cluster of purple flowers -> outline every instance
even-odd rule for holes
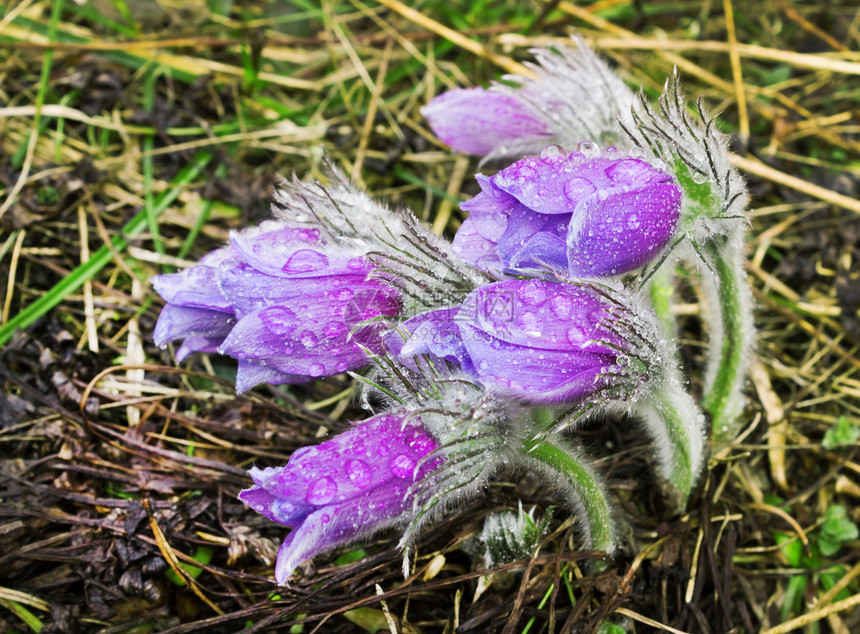
[[[554,119],[531,100],[510,92],[477,90],[448,92],[424,110],[438,136],[458,150],[487,155],[509,146],[546,146],[538,155],[526,156],[493,174],[476,176],[480,193],[460,206],[468,215],[449,245],[436,239],[417,224],[380,206],[358,201],[358,191],[342,185],[302,218],[286,217],[231,234],[230,244],[209,254],[197,264],[177,274],[156,276],[152,283],[167,303],[154,330],[158,345],[183,340],[175,355],[179,361],[194,352],[218,352],[238,359],[237,391],[262,383],[300,383],[360,368],[381,357],[412,385],[431,385],[437,392],[462,381],[502,404],[496,410],[522,412],[539,406],[567,414],[592,401],[632,398],[667,355],[658,355],[660,332],[637,312],[635,293],[626,292],[620,278],[654,261],[669,248],[678,230],[683,191],[665,165],[633,149],[599,148],[587,137],[570,152],[550,143],[561,140]],[[401,398],[401,408],[371,417],[321,445],[299,450],[284,467],[250,470],[253,485],[239,496],[249,507],[292,530],[279,552],[275,576],[284,585],[300,561],[381,528],[413,522],[432,494],[441,495],[460,446],[479,436],[425,414],[446,408],[424,408],[427,390]],[[475,419],[475,408],[458,397],[443,415],[456,417],[458,407]],[[688,459],[693,481],[701,462],[701,451]],[[345,209],[365,209],[360,217],[338,219]],[[501,415],[492,424],[519,425]],[[431,293],[434,277],[446,292]],[[693,482],[678,485],[686,496]],[[293,183],[293,189],[322,186]]]

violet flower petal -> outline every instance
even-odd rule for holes
[[[674,235],[681,206],[681,189],[672,182],[663,182],[608,197],[605,201],[591,200],[584,204],[576,223],[572,223],[567,238],[568,272],[574,277],[615,275],[636,269],[650,261]]]
[[[498,147],[513,141],[518,142],[525,138],[550,138],[550,133],[541,115],[525,102],[512,95],[489,91],[482,88],[451,90],[435,98],[421,110],[437,137],[456,151],[480,155],[487,154]]]
[[[409,488],[438,467],[441,458],[425,460],[439,445],[424,429],[417,418],[404,423],[404,414],[380,414],[317,446],[303,448],[293,454],[285,467],[253,468],[248,472],[255,485],[240,493],[240,499],[269,519],[294,528],[280,548],[275,573],[277,582],[284,585],[300,561],[403,520],[412,505]]]
[[[189,307],[172,304],[167,304],[163,309],[158,318],[153,335],[156,345],[162,347],[177,339],[194,336],[205,337],[207,341],[216,340],[223,340],[229,333],[236,321],[232,314],[203,308]]]
[[[191,307],[205,308],[232,313],[232,308],[229,302],[221,293],[218,287],[218,270],[222,263],[235,257],[233,250],[228,246],[216,250],[201,258],[200,262],[177,273],[158,275],[151,278],[151,282],[156,291],[167,303]]]

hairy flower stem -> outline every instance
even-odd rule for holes
[[[658,455],[660,475],[667,486],[672,507],[679,512],[683,511],[702,468],[705,450],[704,419],[692,398],[682,386],[677,371],[670,367],[666,367],[661,381],[656,384],[650,394],[644,396],[633,405],[633,413],[642,417],[655,443]]]
[[[741,255],[741,238],[733,236],[721,244],[712,242],[705,247],[705,256],[710,259],[717,275],[715,279],[706,275],[704,282],[708,305],[706,313],[709,318],[710,348],[703,400],[703,407],[712,417],[713,440],[716,446],[730,443],[738,434],[740,425],[738,417],[743,406],[742,388],[747,374],[754,335],[751,295]]]
[[[521,450],[521,456],[526,466],[544,473],[569,491],[571,504],[583,512],[588,541],[593,549],[612,554],[616,547],[616,533],[611,506],[607,493],[592,470],[577,457],[572,447],[557,435],[550,435],[540,440],[530,439],[524,441]]]
[[[675,338],[677,331],[677,322],[671,311],[674,284],[673,265],[664,263],[654,274],[648,283],[648,289],[651,305],[665,331],[666,335]]]

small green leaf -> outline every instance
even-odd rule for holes
[[[214,552],[213,548],[206,546],[199,546],[192,557],[196,561],[202,564],[208,564],[211,560]],[[202,569],[186,562],[180,562],[181,567],[192,579],[196,579],[202,571]],[[186,586],[186,581],[171,569],[168,569],[165,573],[166,578],[177,586]]]
[[[840,550],[842,543],[857,539],[860,531],[855,523],[851,521],[844,506],[838,505],[832,505],[825,513],[825,520],[821,527],[818,543],[822,555],[830,557]]]
[[[860,438],[860,424],[852,420],[845,416],[840,416],[835,426],[827,430],[822,441],[822,446],[826,449],[834,449],[843,446],[857,443]]]

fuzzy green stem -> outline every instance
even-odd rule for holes
[[[592,470],[578,459],[570,447],[558,435],[551,435],[540,440],[526,440],[521,449],[523,457],[535,467],[551,476],[559,478],[562,485],[571,490],[575,503],[584,513],[592,548],[612,554],[616,546],[616,533],[608,495]]]
[[[633,407],[633,411],[644,419],[647,428],[654,441],[657,452],[659,473],[669,490],[671,503],[676,511],[683,511],[703,466],[706,436],[703,427],[704,419],[691,396],[683,389],[676,372],[669,368],[664,368],[665,376],[654,387],[651,393],[641,398]]]
[[[703,408],[712,415],[712,426],[715,445],[730,443],[739,433],[739,415],[743,405],[742,390],[748,367],[754,336],[753,319],[749,287],[743,267],[743,260],[739,249],[728,241],[721,244],[712,242],[705,247],[706,256],[710,258],[717,274],[717,280],[705,279],[708,300],[714,305],[709,306],[711,348],[703,398]]]
[[[671,265],[664,264],[655,272],[650,281],[649,291],[652,307],[662,325],[666,333],[674,337],[677,332],[677,326],[676,321],[671,311],[673,288],[673,274]]]

